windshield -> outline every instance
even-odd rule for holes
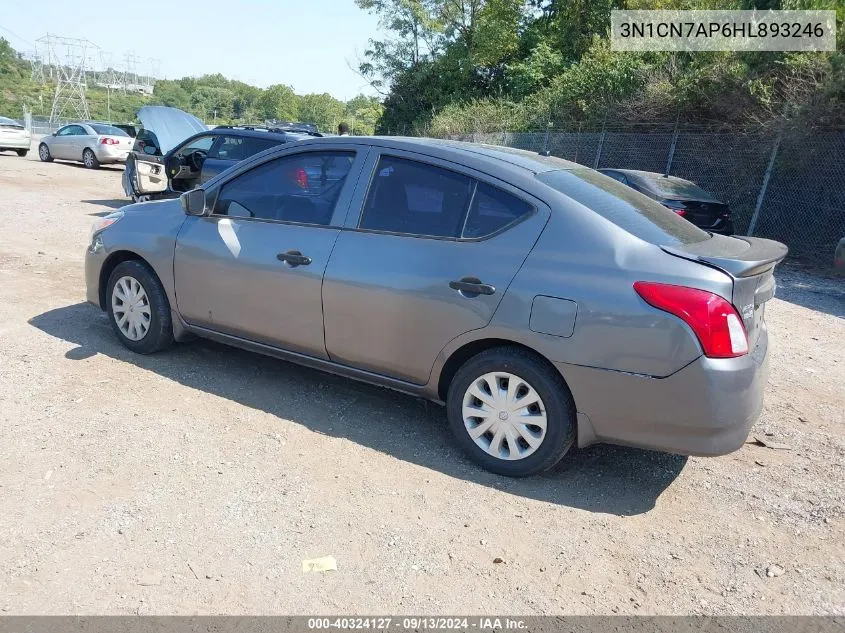
[[[121,129],[111,125],[101,124],[89,124],[92,129],[99,135],[121,136],[125,137],[129,136],[125,131]]]
[[[569,170],[548,171],[536,175],[537,179],[590,209],[636,237],[657,245],[672,245],[691,244],[709,239],[709,234],[643,194],[609,177],[587,168],[576,168]]]

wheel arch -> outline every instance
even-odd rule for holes
[[[566,379],[549,359],[536,349],[528,345],[509,339],[494,337],[488,337],[470,341],[462,345],[453,351],[444,362],[437,377],[436,392],[439,399],[445,403],[450,383],[461,366],[471,358],[484,351],[498,347],[509,347],[521,349],[536,357],[547,366],[549,370],[561,376],[568,389],[570,389]]]
[[[108,281],[115,268],[120,264],[127,261],[139,261],[145,264],[157,278],[160,283],[161,281],[153,266],[145,259],[141,255],[129,250],[119,250],[110,254],[104,262],[100,270],[98,285],[98,291],[99,303],[102,310],[106,310],[106,293]]]

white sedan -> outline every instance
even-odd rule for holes
[[[23,125],[12,119],[4,117],[0,117],[0,151],[15,151],[19,156],[24,157],[30,149],[31,139],[30,132]]]
[[[46,163],[55,159],[70,160],[82,162],[87,168],[96,169],[102,164],[124,162],[133,146],[133,138],[120,128],[111,125],[99,123],[74,123],[61,128],[51,135],[43,137],[39,145],[39,158]]]

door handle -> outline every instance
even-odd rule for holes
[[[284,253],[277,254],[277,260],[287,263],[290,267],[294,267],[302,265],[309,265],[312,263],[312,259],[304,255],[299,251],[295,250],[291,250]]]
[[[460,292],[460,293],[469,297],[474,297],[478,295],[490,295],[494,294],[496,290],[495,286],[481,282],[478,278],[472,277],[464,277],[459,280],[449,282],[449,287]]]

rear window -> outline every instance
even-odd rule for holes
[[[90,124],[90,127],[99,135],[121,136],[125,137],[129,136],[125,131],[117,127],[109,125],[101,124]]]
[[[0,117],[0,126],[5,127],[22,129],[25,127],[14,120],[4,117]]]
[[[709,234],[643,194],[609,177],[587,168],[544,172],[537,175],[538,180],[582,204],[636,237],[657,245],[675,245],[696,243],[709,239]]]

